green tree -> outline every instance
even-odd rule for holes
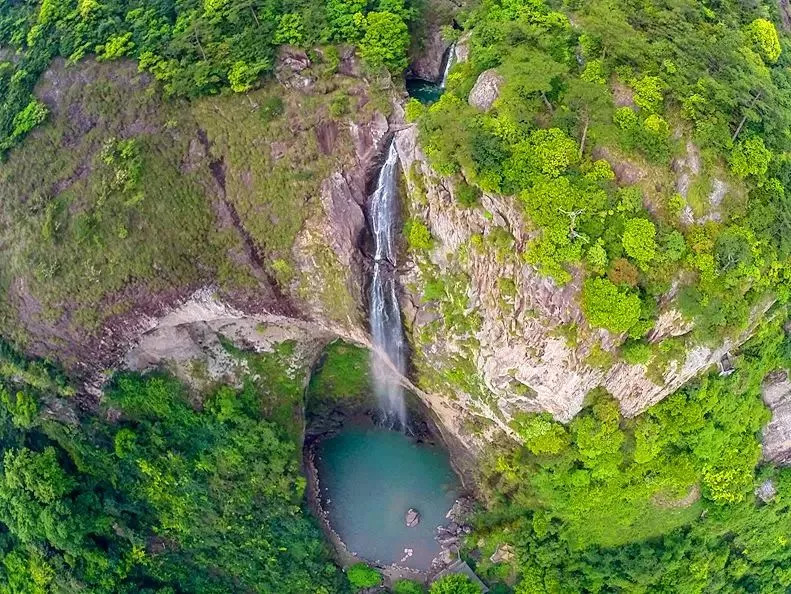
[[[582,307],[588,321],[593,326],[602,327],[617,333],[626,332],[636,324],[639,318],[641,309],[641,302],[639,296],[626,290],[621,289],[608,280],[601,278],[585,280],[582,293]]]
[[[759,18],[751,22],[746,29],[747,35],[754,47],[765,61],[772,64],[776,62],[780,56],[781,52],[781,46],[777,31],[773,23],[763,18]]]
[[[481,594],[480,588],[470,580],[467,576],[460,574],[450,574],[437,580],[432,583],[429,590],[429,594]]]
[[[641,267],[645,267],[649,263],[655,258],[657,247],[655,238],[656,236],[656,228],[652,222],[646,219],[637,218],[627,220],[624,230],[622,242],[626,253],[637,261]]]
[[[772,158],[772,153],[764,144],[762,138],[755,136],[738,143],[731,154],[730,159],[731,170],[742,179],[751,176],[760,178],[766,175]]]
[[[408,29],[401,16],[387,12],[370,12],[366,18],[365,34],[360,43],[360,52],[361,56],[368,66],[373,68],[386,67],[395,73],[405,69],[408,63],[407,52],[410,41]]]

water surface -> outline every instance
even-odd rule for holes
[[[386,564],[394,563],[420,570],[429,570],[432,559],[440,553],[440,546],[434,539],[436,527],[447,522],[445,516],[458,495],[459,484],[445,451],[439,447],[417,443],[401,433],[373,426],[353,426],[322,442],[318,448],[317,464],[324,508],[328,510],[330,523],[350,550],[366,560]],[[407,528],[403,517],[411,506],[421,513],[421,520],[417,527]],[[405,549],[413,549],[413,555],[405,560]]]

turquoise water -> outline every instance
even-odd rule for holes
[[[341,433],[320,443],[316,463],[320,479],[323,505],[329,512],[330,523],[350,550],[365,560],[387,564],[394,563],[420,570],[429,569],[432,559],[440,553],[440,547],[434,539],[436,527],[447,522],[445,516],[458,495],[459,482],[450,465],[447,453],[439,447],[416,443],[400,433],[373,426],[363,427],[346,427]],[[404,515],[411,506],[421,513],[420,523],[411,529],[405,526]],[[413,550],[413,555],[402,562],[407,547]]]
[[[406,88],[409,95],[417,99],[424,104],[430,104],[438,100],[444,90],[438,83],[417,79],[406,79]]]

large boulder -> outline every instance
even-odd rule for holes
[[[488,111],[499,97],[502,86],[506,80],[494,69],[490,69],[481,73],[470,93],[468,100],[471,105],[481,110]]]
[[[420,520],[420,515],[418,511],[411,507],[405,514],[405,523],[407,527],[413,527],[418,525]]]
[[[791,460],[791,380],[787,370],[778,370],[769,374],[764,383],[762,391],[764,401],[772,412],[772,418],[763,431],[763,455],[766,460],[781,464],[788,464]]]

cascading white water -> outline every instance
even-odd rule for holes
[[[397,422],[402,429],[406,429],[406,409],[403,390],[397,374],[404,374],[406,366],[406,349],[396,288],[396,248],[394,238],[394,229],[398,216],[397,178],[398,172],[398,158],[394,140],[390,145],[386,160],[379,173],[376,189],[370,201],[370,213],[372,232],[375,244],[375,255],[370,293],[370,322],[373,344],[372,365],[375,391],[381,407],[390,422]]]
[[[440,86],[443,90],[446,86],[447,79],[450,69],[453,64],[453,59],[455,55],[455,50],[456,44],[454,41],[450,46],[447,51],[447,56],[445,62],[442,76],[440,82]]]

